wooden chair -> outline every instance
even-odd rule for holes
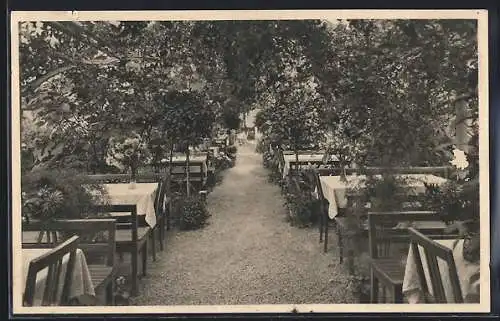
[[[29,240],[23,240],[23,247],[37,247],[56,246],[64,236],[61,233],[80,236],[79,248],[83,250],[86,256],[90,274],[96,293],[106,293],[106,303],[114,306],[115,278],[116,273],[115,258],[116,247],[115,238],[116,226],[115,219],[68,219],[66,220],[59,220],[48,223],[32,222],[23,225],[23,232],[38,232],[42,234],[42,238],[38,237],[33,243],[28,243]],[[43,240],[43,233],[46,232],[46,241]],[[97,235],[100,233],[106,235]]]
[[[371,296],[371,302],[376,303],[379,298],[378,292],[380,284],[383,291],[383,298],[385,299],[386,290],[388,290],[392,303],[403,303],[402,286],[404,276],[405,262],[402,262],[402,258],[408,251],[410,240],[410,236],[407,228],[396,228],[402,222],[436,221],[436,223],[441,222],[437,213],[433,211],[393,211],[391,212],[368,212],[368,231],[370,262]],[[433,238],[440,239],[454,237],[446,234],[443,227],[428,227],[430,228],[420,229]]]
[[[28,306],[33,306],[34,302],[37,276],[39,272],[48,268],[48,272],[44,288],[42,300],[42,306],[59,305],[68,305],[70,302],[70,292],[76,260],[76,253],[79,242],[79,236],[73,236],[66,241],[39,257],[32,260],[29,264],[29,268],[27,276],[26,285],[23,297],[23,305]],[[63,277],[63,258],[69,254],[69,260]],[[61,294],[58,298],[58,294],[60,286],[59,283],[61,279],[63,281]]]
[[[337,228],[337,220],[331,220],[328,215],[328,205],[323,193],[321,186],[320,177],[323,176],[335,176],[340,173],[341,169],[337,167],[328,169],[324,168],[320,169],[316,169],[313,171],[312,178],[317,189],[318,193],[318,198],[320,201],[320,218],[319,231],[320,233],[319,238],[319,242],[324,244],[323,252],[324,250],[325,254],[328,250],[328,242],[329,226],[332,221],[335,225],[336,230]],[[343,239],[339,238],[339,246]],[[342,253],[340,253],[340,254],[342,258]],[[339,247],[340,250],[343,248]]]
[[[138,291],[138,272],[139,258],[142,253],[142,275],[146,276],[147,268],[147,261],[148,241],[151,236],[151,229],[146,223],[139,227],[139,222],[137,214],[137,209],[136,205],[96,205],[94,211],[97,213],[129,213],[131,215],[121,216],[116,225],[116,251],[122,258],[124,253],[130,253],[131,257],[132,283],[132,295],[137,295]]]
[[[170,176],[168,176],[162,180],[159,185],[155,198],[156,223],[156,227],[152,230],[154,235],[158,229],[158,236],[160,247],[160,251],[163,251],[164,247],[165,236],[166,228],[170,214],[170,203],[171,199],[170,188]]]
[[[464,299],[462,293],[452,250],[444,246],[413,228],[408,228],[411,241],[411,247],[412,253],[415,258],[417,272],[424,296],[426,299],[426,303],[449,303],[446,297],[443,282],[438,264],[438,258],[443,260],[447,265],[453,293],[453,303],[463,303]],[[432,296],[429,290],[424,271],[423,263],[420,255],[419,246],[422,247],[425,255],[432,289]]]
[[[89,183],[96,184],[125,183],[130,182],[130,174],[97,174],[93,175],[87,175],[85,180]],[[170,184],[170,174],[162,172],[145,172],[136,176],[136,183],[153,183],[165,181]],[[152,230],[150,234],[151,242],[151,252],[153,261],[156,261],[156,243],[155,239],[156,235],[156,230]],[[145,220],[145,214],[138,214],[138,224],[139,228],[148,226]],[[130,218],[127,214],[126,218],[121,215],[116,217],[118,223],[126,223],[130,222]],[[155,207],[156,205],[156,200],[160,187],[160,183],[155,196]],[[160,242],[160,249],[163,250],[163,244]],[[163,237],[163,234],[159,237]]]
[[[320,209],[321,207],[319,230],[320,233],[319,238],[320,243],[324,242],[323,241],[323,235],[325,235],[324,252],[327,252],[328,248],[328,236],[329,226],[332,221],[335,225],[336,231],[338,226],[338,219],[331,220],[328,215],[328,205],[323,193],[321,186],[320,177],[323,176],[338,176],[344,171],[341,167],[334,167],[328,168],[316,168],[309,172],[310,179],[313,185],[317,188],[318,192],[318,197],[320,201]],[[339,235],[339,244],[340,258],[342,263],[342,239]],[[356,169],[346,168],[346,174],[352,174]],[[340,217],[342,217],[342,213],[339,213]]]
[[[190,168],[189,179],[192,191],[193,192],[197,192],[204,189],[206,184],[206,174],[203,169],[203,162],[196,161],[190,162]],[[172,170],[172,180],[178,184],[182,185],[186,183],[185,162],[174,162]]]

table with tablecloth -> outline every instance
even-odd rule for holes
[[[298,158],[299,162],[321,162],[325,159],[323,153],[299,153]],[[283,155],[284,164],[283,162],[283,168],[279,168],[282,172],[283,178],[287,176],[293,163],[297,161],[295,154],[285,153]],[[332,156],[328,159],[326,163],[338,160]]]
[[[95,292],[84,252],[80,249],[77,249],[75,259],[75,266],[69,295],[70,299],[75,299],[81,303],[85,303],[86,301],[95,299]],[[34,259],[43,255],[51,250],[51,248],[40,248],[36,249],[22,249],[23,273],[22,282],[23,296],[25,289],[30,262]],[[37,276],[34,301],[34,306],[40,306],[42,301],[45,284],[48,272],[48,267],[38,273]],[[63,257],[61,278],[59,281],[58,298],[61,295],[64,282],[64,278],[69,260],[69,254],[67,254]]]
[[[437,240],[437,242],[453,250],[453,255],[464,302],[469,303],[478,303],[480,288],[480,266],[479,262],[469,262],[464,259],[463,252],[463,248],[464,240],[448,239],[443,240]],[[416,266],[415,258],[410,247],[406,261],[406,265],[402,291],[408,303],[414,304],[417,303],[424,303],[424,297],[417,271]],[[453,303],[453,292],[447,265],[445,261],[438,259],[438,264],[444,287],[446,298],[449,303]],[[431,295],[433,294],[426,258],[423,251],[423,248],[419,247],[419,250],[429,291]]]
[[[137,183],[133,184],[133,189],[130,183],[115,183],[111,184],[103,184],[106,190],[109,198],[109,203],[113,205],[137,205],[137,215],[145,215],[145,221],[150,227],[154,227],[156,224],[156,214],[154,205],[158,183]]]
[[[328,214],[331,219],[335,218],[338,214],[340,208],[345,208],[347,205],[347,199],[346,195],[347,191],[363,187],[366,181],[366,175],[349,175],[344,178],[340,176],[320,176],[320,185],[324,198],[329,202]],[[440,185],[447,181],[446,179],[438,176],[426,174],[402,174],[395,177],[404,179],[410,193],[412,191],[418,194],[425,193],[425,187],[424,183]],[[375,175],[374,177],[380,178],[380,175]]]

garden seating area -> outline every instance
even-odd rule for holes
[[[333,163],[324,151],[302,150],[291,152],[269,146],[273,158],[263,161],[271,171],[270,177],[280,186],[287,199],[291,222],[303,227],[317,224],[319,231],[319,242],[323,244],[322,250],[328,254],[329,227],[334,226],[337,247],[335,254],[352,276],[361,278],[369,292],[364,294],[364,301],[372,303],[450,303],[477,302],[479,290],[479,261],[463,259],[463,252],[479,250],[477,236],[466,235],[456,227],[457,222],[448,218],[444,212],[459,210],[448,195],[444,195],[440,187],[450,184],[456,184],[456,166],[440,166],[384,167],[368,166],[363,168],[340,166],[337,158]],[[422,255],[430,262],[429,266],[420,262]],[[447,263],[440,262],[438,269],[436,254]],[[443,197],[438,202],[436,197]],[[478,227],[470,226],[472,230]]]
[[[188,164],[186,158],[179,155],[174,156],[170,163],[138,170],[136,174],[94,174],[76,175],[71,183],[81,185],[73,187],[82,193],[75,192],[73,196],[100,197],[92,199],[85,213],[75,213],[79,219],[66,218],[64,213],[54,213],[50,220],[43,219],[43,209],[37,207],[38,214],[27,216],[23,224],[22,242],[25,273],[33,273],[31,265],[39,264],[33,259],[39,255],[45,255],[50,248],[56,250],[61,243],[74,237],[78,249],[76,263],[68,264],[67,254],[59,264],[64,271],[57,276],[58,280],[53,280],[51,274],[41,273],[36,280],[36,285],[29,283],[24,291],[24,302],[28,305],[39,304],[108,305],[123,304],[131,297],[139,295],[138,289],[141,276],[147,275],[148,265],[157,261],[157,250],[162,251],[169,245],[165,243],[167,233],[175,229],[193,229],[202,227],[208,216],[203,217],[206,198],[215,181],[207,181],[207,175],[221,175],[224,170],[232,166],[230,160],[221,168],[222,162],[208,164],[208,152],[201,152],[191,157]],[[60,171],[55,170],[42,173],[35,179],[38,185],[46,179],[57,179],[57,175]],[[63,301],[54,301],[65,285],[77,290],[64,294]],[[216,159],[222,157],[217,153],[212,157]],[[218,145],[218,150],[225,150],[224,146]],[[58,288],[57,293],[52,293],[54,287]],[[154,167],[154,171],[144,172]]]
[[[20,148],[22,243],[23,306],[72,305],[181,305],[361,303],[478,303],[480,289],[479,154],[476,25],[467,21],[411,20],[379,20],[173,21],[49,21],[20,23],[21,144]]]

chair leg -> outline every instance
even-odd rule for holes
[[[133,296],[136,296],[138,293],[138,251],[137,247],[135,247],[131,254],[132,276],[132,287],[131,292]]]
[[[143,276],[146,276],[147,270],[147,260],[148,244],[148,240],[145,240],[144,243],[142,251],[142,271]]]
[[[320,224],[319,228],[320,232],[319,241],[321,244],[323,240],[323,233],[324,221],[324,217],[323,212],[320,216]]]
[[[151,249],[153,261],[154,263],[156,260],[156,237],[155,237],[157,232],[157,228],[156,227],[151,230],[151,234],[150,239],[152,244],[151,245]]]
[[[115,300],[114,296],[115,290],[115,284],[114,275],[113,278],[109,284],[108,285],[106,291],[106,303],[109,305],[114,306],[115,304]]]
[[[328,250],[328,234],[329,228],[328,217],[325,216],[325,223],[324,227],[325,231],[324,238],[324,252],[325,254]]]
[[[371,285],[370,294],[370,303],[377,303],[378,299],[378,280],[377,280],[373,270],[373,268],[371,268],[370,277],[370,287]]]
[[[393,295],[394,303],[403,303],[403,297],[402,290],[402,286],[397,286],[393,287]]]

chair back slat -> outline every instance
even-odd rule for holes
[[[87,183],[92,184],[99,184],[120,183],[126,183],[130,182],[131,178],[131,174],[94,174],[92,175],[86,175],[84,179]],[[142,173],[136,176],[136,182],[141,183],[158,182],[166,173]]]
[[[390,252],[392,245],[397,243],[402,244],[410,244],[410,236],[407,228],[411,226],[412,222],[418,222],[427,221],[431,222],[442,223],[437,212],[433,211],[391,211],[377,212],[367,211],[368,221],[368,232],[370,256],[377,259],[381,255],[386,255]],[[444,227],[431,227],[425,230],[435,238],[449,238],[457,235],[444,234]]]
[[[69,219],[57,220],[49,223],[33,222],[23,225],[23,231],[27,232],[34,231],[40,231],[51,234],[56,236],[61,233],[76,235],[80,236],[79,246],[86,254],[98,257],[104,257],[108,266],[113,266],[116,247],[115,241],[116,219],[103,218],[101,219]],[[28,248],[41,248],[57,244],[52,242],[53,238],[46,243],[40,242],[36,244],[31,244],[28,242],[23,243],[23,247]],[[88,236],[97,236],[92,239],[87,239]],[[99,239],[99,233],[102,233],[101,237]]]
[[[426,258],[430,274],[431,283],[433,291],[434,297],[436,299],[436,303],[446,303],[446,297],[442,280],[440,276],[440,272],[437,257],[428,251],[423,251]]]
[[[414,166],[412,167],[366,167],[361,170],[362,174],[370,175],[374,175],[381,174],[387,172],[394,174],[428,174],[440,176],[445,178],[449,178],[449,174],[451,171],[451,166]]]
[[[445,292],[442,278],[438,263],[438,259],[443,260],[447,266],[447,271],[450,278],[454,303],[462,303],[464,302],[454,258],[452,250],[440,244],[420,231],[413,228],[408,228],[411,240],[412,251],[415,256],[418,275],[422,289],[427,297],[432,299],[436,303],[447,303],[448,299]],[[424,254],[426,258],[432,290],[432,297],[429,293],[422,260],[419,251],[419,245],[423,248]]]
[[[48,272],[44,287],[42,301],[42,305],[65,305],[69,303],[69,297],[75,264],[75,259],[79,241],[79,236],[74,236],[39,257],[32,260],[29,265],[25,289],[23,297],[23,304],[26,306],[33,306],[37,279],[37,274],[43,270],[48,268]],[[69,253],[69,258],[64,277],[62,276],[62,267],[63,259]],[[63,284],[60,298],[57,297],[59,290],[59,279],[63,277]]]
[[[131,236],[133,244],[136,244],[138,240],[138,236],[139,218],[137,214],[137,204],[101,204],[97,205],[94,205],[94,213],[114,213],[112,212],[120,213],[130,213],[130,221],[123,223],[116,223],[116,229],[121,229],[126,226],[126,229],[130,229],[132,236]]]

